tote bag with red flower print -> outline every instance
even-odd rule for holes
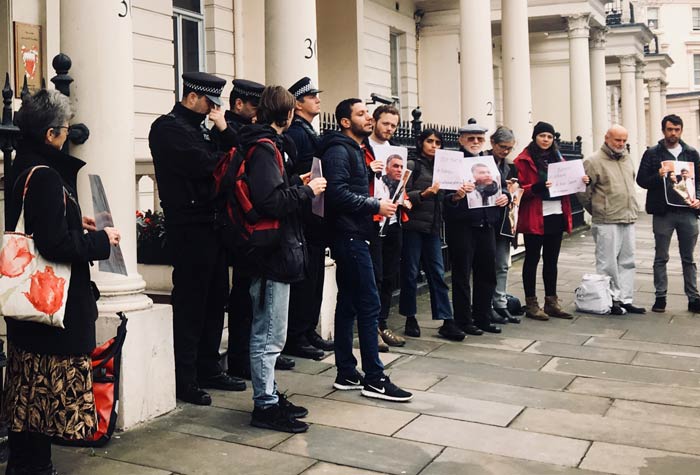
[[[6,231],[3,236],[2,248],[0,248],[0,315],[18,320],[36,322],[62,328],[71,273],[71,264],[51,262],[43,258],[36,249],[33,238],[25,234],[24,213],[24,204],[14,232]],[[23,200],[26,194],[29,181],[35,170],[42,167],[38,166],[31,169],[25,181]]]

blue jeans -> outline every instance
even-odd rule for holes
[[[416,299],[419,265],[422,261],[429,288],[432,316],[432,320],[447,320],[453,318],[451,304],[449,298],[449,289],[444,278],[444,266],[441,247],[442,243],[439,236],[415,231],[404,231],[401,266],[401,286],[399,308],[399,314],[406,316],[415,316],[417,311]]]
[[[253,400],[256,407],[268,407],[278,403],[277,389],[275,379],[274,369],[276,361],[286,341],[290,287],[289,283],[282,283],[266,279],[264,287],[264,297],[261,305],[260,295],[263,279],[254,277],[251,282],[249,291],[253,305],[253,313],[252,328],[250,338],[250,353],[251,379],[253,390]]]
[[[375,381],[382,377],[384,368],[378,354],[378,320],[380,309],[380,300],[375,280],[373,266],[369,250],[369,243],[361,239],[336,236],[331,247],[332,256],[336,263],[337,303],[335,313],[335,359],[339,375],[352,377],[356,370],[357,361],[352,352],[354,322],[356,315],[363,371],[367,380]]]

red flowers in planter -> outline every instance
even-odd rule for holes
[[[30,252],[26,238],[19,236],[8,238],[5,245],[0,252],[0,274],[7,277],[17,277],[21,275],[34,258],[35,256]]]
[[[61,308],[64,297],[64,291],[66,282],[64,278],[56,276],[51,266],[46,266],[45,270],[35,272],[31,277],[30,291],[23,294],[37,310],[48,315],[53,315]]]

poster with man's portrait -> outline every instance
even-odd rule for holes
[[[401,179],[407,162],[408,152],[407,148],[386,145],[374,147],[375,160],[382,162],[385,166],[380,174],[375,175],[374,188],[374,197],[380,199],[391,200],[396,186]]]
[[[42,87],[43,71],[43,59],[41,32],[41,26],[22,23],[18,22],[14,22],[14,48],[15,70],[15,87],[16,97],[19,99],[24,82],[24,78],[26,78],[29,91],[33,94]]]
[[[478,156],[464,159],[467,166],[467,181],[473,183],[475,187],[474,191],[466,194],[467,204],[470,209],[486,207],[496,206],[496,199],[502,195],[500,173],[492,156]]]
[[[669,170],[663,180],[667,204],[672,206],[687,207],[696,199],[696,190],[695,171],[694,164],[691,162],[669,160],[660,162]]]

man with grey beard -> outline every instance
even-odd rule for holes
[[[592,216],[592,232],[595,243],[596,269],[597,273],[610,276],[613,299],[612,314],[620,315],[626,313],[644,314],[646,310],[633,305],[634,277],[635,273],[635,223],[637,219],[639,206],[636,199],[635,176],[634,165],[626,149],[628,131],[620,125],[613,125],[606,133],[604,143],[598,151],[584,161],[585,173],[591,178],[585,193],[578,193],[578,199]]]

